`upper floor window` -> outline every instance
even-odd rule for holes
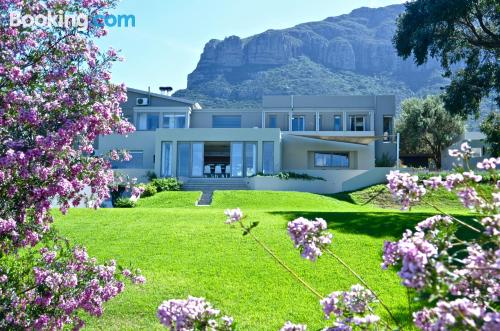
[[[128,161],[121,160],[117,161],[111,161],[111,165],[113,169],[124,169],[126,168],[131,169],[131,168],[135,169],[139,169],[144,168],[144,158],[143,154],[144,154],[142,150],[136,150],[134,151],[128,151],[131,157],[132,158]]]
[[[348,153],[333,153],[316,152],[314,155],[314,166],[317,167],[340,168],[349,168],[349,157]]]
[[[164,114],[163,117],[163,128],[185,128],[186,124],[186,115],[182,114],[180,115]]]
[[[341,115],[334,115],[333,131],[342,131],[342,119]]]
[[[391,116],[384,116],[383,119],[383,130],[384,140],[389,140],[390,138],[388,137],[393,135],[393,117]]]
[[[137,126],[138,130],[155,130],[160,127],[159,126],[159,114],[157,113],[138,113],[137,116]]]
[[[214,115],[212,119],[213,122],[212,125],[213,128],[241,128],[241,116],[237,115]]]
[[[292,119],[292,131],[304,131],[305,129],[305,120],[304,116],[293,116]]]
[[[269,126],[267,127],[272,128],[277,128],[277,116],[273,114],[274,115],[269,115]]]
[[[354,116],[350,116],[350,130],[353,131],[365,131],[366,125],[366,116],[358,115],[352,115]]]

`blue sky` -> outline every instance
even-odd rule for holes
[[[115,65],[113,69],[113,81],[117,83],[123,82],[128,86],[146,90],[150,86],[153,92],[157,92],[159,86],[171,86],[176,90],[186,87],[187,76],[195,67],[206,42],[213,38],[222,39],[231,35],[246,37],[271,29],[287,28],[300,23],[322,20],[327,17],[341,15],[363,6],[372,7],[379,7],[406,1],[386,0],[255,0],[250,1],[232,0],[123,0],[113,13],[120,14],[132,14],[136,16],[136,28],[110,28],[108,36],[98,42],[103,47],[112,46],[120,51],[127,61]]]

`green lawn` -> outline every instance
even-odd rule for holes
[[[224,225],[223,209],[241,207],[249,221],[260,221],[254,233],[265,242],[296,271],[325,295],[335,290],[344,290],[357,281],[333,260],[325,256],[315,263],[302,260],[286,234],[287,222],[299,216],[310,218],[321,217],[326,219],[334,236],[332,248],[366,279],[401,319],[407,318],[406,293],[394,272],[380,270],[382,242],[398,238],[403,231],[431,214],[426,208],[405,213],[395,209],[381,208],[371,202],[362,205],[349,194],[337,195],[329,197],[305,193],[252,191],[226,191],[216,193],[211,207],[195,207],[194,203],[200,192],[166,192],[142,200],[135,209],[104,209],[98,210],[72,209],[67,216],[56,215],[56,226],[65,235],[88,248],[90,254],[101,260],[115,258],[120,264],[138,266],[147,278],[147,284],[140,286],[128,286],[124,293],[106,305],[105,314],[99,319],[88,319],[89,329],[142,330],[162,329],[155,316],[157,306],[165,299],[184,298],[189,295],[205,297],[224,313],[235,317],[240,330],[278,330],[286,320],[308,324],[310,331],[326,326],[318,300],[298,284],[248,237],[243,237],[238,229]]]

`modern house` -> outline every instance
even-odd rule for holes
[[[125,137],[117,135],[99,137],[98,153],[106,153],[113,149],[128,149],[134,159],[127,162],[117,162],[112,165],[123,172],[143,180],[148,170],[162,177],[178,177],[188,184],[207,180],[211,182],[233,180],[242,182],[252,189],[271,189],[300,190],[321,193],[344,191],[359,185],[365,186],[382,180],[388,168],[375,168],[376,159],[396,160],[396,142],[392,139],[395,111],[395,96],[265,96],[259,109],[205,109],[195,102],[179,98],[133,89],[128,89],[128,100],[122,107],[125,115],[136,127],[137,131]],[[262,176],[285,171],[325,178],[325,181],[280,181],[273,177]]]

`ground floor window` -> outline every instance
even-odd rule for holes
[[[314,166],[317,167],[345,168],[349,168],[349,153],[336,153],[314,152]]]
[[[201,177],[203,176],[204,164],[204,144],[202,143],[192,143],[192,153],[191,158],[192,162],[191,167],[191,175],[194,177]]]
[[[274,142],[272,141],[264,141],[263,144],[262,166],[262,170],[264,174],[273,174],[274,172]]]
[[[245,156],[246,172],[246,176],[249,177],[256,175],[257,171],[257,144],[253,142],[249,142],[245,143]]]
[[[189,142],[179,142],[177,147],[178,161],[178,171],[177,169],[178,176],[185,177],[189,177],[190,169],[190,151],[191,147]]]
[[[161,172],[161,177],[171,177],[172,175],[172,143],[170,142],[162,142],[162,151]]]

